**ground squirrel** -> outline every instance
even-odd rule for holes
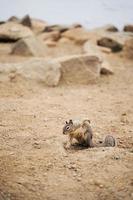
[[[69,137],[69,144],[68,142],[67,147],[70,147],[72,144],[72,140],[75,139],[77,140],[79,144],[85,147],[111,147],[116,146],[116,140],[112,135],[108,135],[106,136],[104,141],[100,144],[94,144],[92,140],[93,138],[93,133],[92,129],[90,125],[90,120],[86,119],[81,122],[77,121],[69,120],[69,122],[66,121],[66,122],[63,128],[63,134],[68,135]]]

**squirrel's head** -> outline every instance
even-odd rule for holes
[[[67,135],[68,134],[73,130],[73,122],[70,118],[69,122],[66,121],[64,126],[63,129],[63,134]]]

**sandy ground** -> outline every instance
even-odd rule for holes
[[[114,56],[112,62],[115,67],[115,74],[111,76],[102,76],[96,84],[86,85],[76,85],[68,86],[64,85],[54,88],[49,88],[29,82],[8,83],[6,84],[0,83],[0,200],[70,200],[107,200],[129,200],[133,199],[133,129],[133,64],[122,60]],[[94,134],[95,141],[103,139],[106,134],[111,133],[117,138],[118,146],[114,148],[96,148],[79,150],[73,149],[66,151],[63,147],[63,143],[68,138],[62,134],[62,129],[65,120],[72,119],[90,118]],[[3,63],[5,59],[1,57]]]

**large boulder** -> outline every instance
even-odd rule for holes
[[[39,83],[43,83],[45,85],[50,86],[54,86],[58,85],[61,75],[60,68],[60,64],[56,62],[48,61],[44,59],[38,58],[32,58],[32,59],[20,63],[16,63],[0,64],[0,81],[14,81],[18,79],[16,78],[20,78],[26,80],[31,80]]]
[[[28,37],[21,39],[15,43],[12,49],[11,54],[13,54],[23,56],[37,56],[35,57],[44,56],[45,54],[46,48],[39,39],[35,38],[37,37],[31,36],[33,37]]]
[[[10,41],[8,42],[12,41],[16,41],[22,38],[29,37],[29,36],[33,36],[33,34],[31,30],[27,27],[23,26],[23,25],[12,22],[8,22],[6,23],[1,25],[0,28],[0,41]]]
[[[108,37],[103,37],[97,41],[97,44],[100,46],[106,47],[111,49],[113,53],[114,52],[118,52],[122,50],[123,46],[118,42]]]
[[[72,56],[64,57],[52,60],[48,60],[41,58],[33,58],[26,61],[24,61],[20,63],[16,63],[0,64],[0,81],[6,82],[7,81],[13,81],[22,80],[23,78],[24,81],[28,80],[34,81],[40,83],[42,83],[47,86],[56,86],[60,83],[71,84],[86,84],[94,82],[100,75],[101,63],[97,57],[96,56],[80,55],[74,55],[76,56]]]
[[[62,58],[56,59],[56,62],[59,62],[61,66],[61,82],[68,84],[86,84],[91,83],[96,81],[96,80],[99,76],[100,75],[101,63],[98,57],[94,56],[82,55],[72,55],[74,56],[70,56]]]
[[[64,32],[62,35],[62,37],[65,37],[74,41],[77,43],[82,44],[90,38],[90,36],[89,32],[85,29],[81,27],[77,28],[73,28],[69,30]]]
[[[131,25],[125,25],[123,29],[123,31],[128,32],[133,32],[133,25],[129,24]]]

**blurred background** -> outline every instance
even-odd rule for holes
[[[25,14],[29,14],[33,17],[45,20],[52,24],[54,23],[69,24],[77,22],[82,24],[89,28],[93,28],[97,26],[101,26],[107,24],[113,24],[120,28],[125,24],[133,22],[133,1],[131,0],[75,0],[11,0],[0,0],[0,5],[1,20],[5,20],[10,17],[10,16],[15,15],[19,17],[23,17]]]

